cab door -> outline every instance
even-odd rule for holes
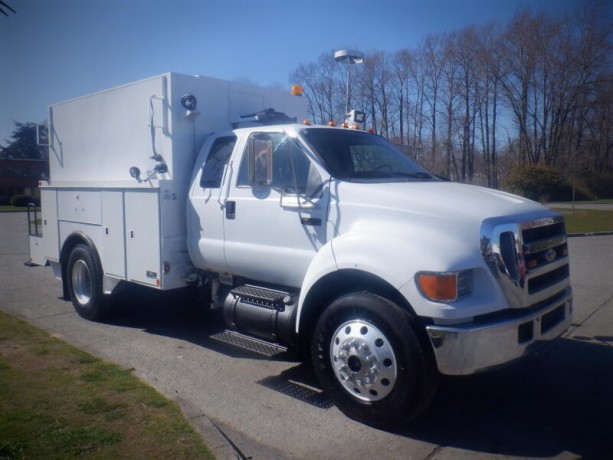
[[[227,190],[226,185],[231,179],[233,172],[232,153],[237,142],[237,136],[230,132],[210,139],[205,143],[199,156],[198,163],[203,165],[197,175],[191,187],[188,214],[190,218],[188,219],[190,231],[190,256],[197,267],[219,273],[225,273],[229,271],[224,252],[224,203]]]
[[[294,133],[282,131],[263,131],[252,132],[247,139],[236,178],[231,181],[224,212],[225,256],[230,271],[233,275],[286,286],[299,287],[314,256],[326,241],[326,224],[329,195],[324,177],[326,173],[315,163]]]

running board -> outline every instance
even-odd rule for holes
[[[287,353],[287,348],[280,345],[255,338],[229,330],[209,336],[211,339],[221,343],[227,344],[246,351],[270,358],[283,353]]]

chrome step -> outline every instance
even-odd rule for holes
[[[255,338],[230,330],[224,331],[210,336],[211,339],[221,343],[227,344],[256,354],[270,358],[283,353],[287,353],[287,348],[280,345]]]
[[[242,285],[235,288],[230,291],[235,297],[240,299],[243,302],[268,309],[283,311],[286,305],[290,304],[292,301],[292,294],[286,292],[250,285]]]

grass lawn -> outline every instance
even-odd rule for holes
[[[57,339],[25,322],[0,311],[0,458],[56,458],[69,459],[83,457],[101,459],[129,458],[168,459],[207,459],[214,458],[201,439],[183,417],[179,407],[139,380],[128,371],[104,362]]]
[[[559,212],[564,215],[565,219],[566,229],[568,233],[588,233],[613,231],[613,211],[603,210],[590,210],[555,209]]]
[[[583,204],[613,204],[613,199],[600,199],[602,200],[582,201],[577,201],[574,203],[580,205]],[[568,201],[570,202],[561,202],[564,204],[573,204],[572,201]]]
[[[27,209],[27,207],[17,207],[10,205],[0,205],[0,212],[17,211],[26,211]],[[37,211],[40,211],[40,208],[37,208]]]

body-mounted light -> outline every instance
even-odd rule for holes
[[[461,298],[470,294],[472,290],[472,270],[466,270],[458,272],[445,272],[441,273],[433,272],[421,272],[416,275],[416,282],[418,287],[423,296],[433,301],[440,302],[453,302]]]
[[[192,111],[196,109],[197,105],[197,100],[195,96],[190,93],[188,93],[183,96],[180,101],[182,106],[187,110],[188,110]]]

